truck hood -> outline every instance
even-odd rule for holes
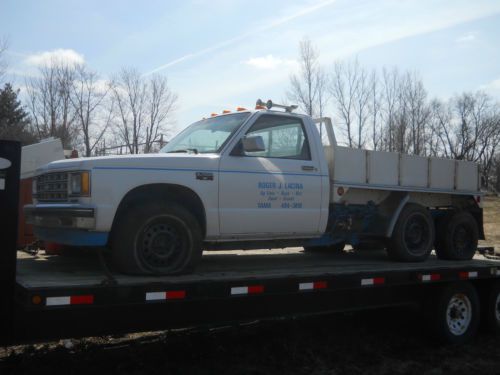
[[[55,161],[38,168],[36,174],[39,174],[56,171],[86,170],[90,170],[94,168],[129,168],[133,169],[138,168],[166,168],[179,169],[186,168],[201,169],[204,167],[213,167],[218,165],[219,154],[188,154],[166,153],[158,153],[156,154],[122,155],[118,156],[108,156],[70,159]]]

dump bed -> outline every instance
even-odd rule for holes
[[[415,191],[456,194],[480,195],[480,183],[477,163],[467,161],[410,155],[392,152],[376,151],[329,145],[325,147],[325,154],[328,162],[330,178],[334,184],[352,187],[388,190]]]

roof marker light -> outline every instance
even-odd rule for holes
[[[211,113],[211,117],[215,117],[219,115],[216,113]]]
[[[247,109],[243,107],[237,107],[237,109],[235,110],[240,111],[246,111]]]
[[[225,111],[224,109],[222,113],[225,114],[231,113],[231,111],[227,109],[225,109]]]

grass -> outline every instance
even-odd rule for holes
[[[486,241],[482,241],[482,245],[494,246],[497,252],[500,252],[500,197],[495,197],[490,196],[484,198],[483,204],[484,212],[484,226]]]

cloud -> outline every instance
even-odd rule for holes
[[[83,64],[85,60],[83,55],[71,49],[54,49],[56,50],[40,52],[26,56],[25,62],[27,65],[36,66],[49,66],[53,64],[75,65],[79,64]]]
[[[262,26],[234,37],[198,51],[187,54],[160,66],[146,73],[148,75],[165,69],[178,64],[192,58],[201,56],[229,46],[248,37],[254,37],[258,34],[270,30],[317,11],[325,7],[333,4],[337,0],[325,0],[318,3],[301,8],[295,12],[286,16],[274,19]]]
[[[480,86],[479,89],[484,91],[492,95],[499,96],[500,96],[500,78],[493,80],[486,84]]]
[[[469,32],[457,38],[455,41],[460,44],[464,44],[473,42],[476,38],[477,33],[473,32]]]
[[[292,66],[296,64],[295,60],[287,59],[283,59],[275,57],[271,54],[261,57],[250,58],[244,62],[245,64],[258,69],[268,70],[272,70],[284,66]]]

